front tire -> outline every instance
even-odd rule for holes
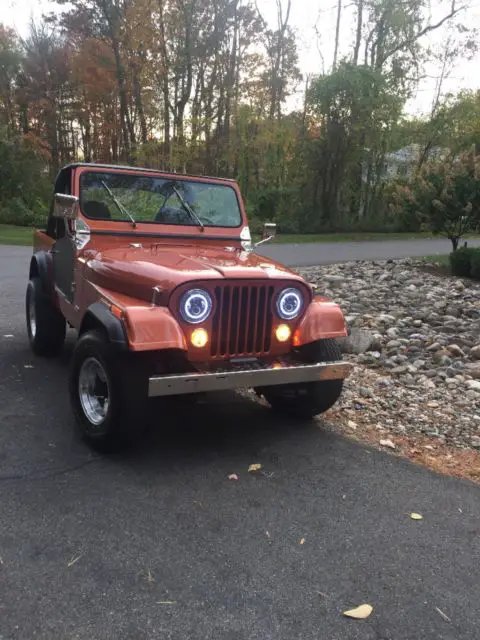
[[[73,352],[70,373],[70,399],[77,426],[83,439],[93,448],[102,452],[118,451],[136,444],[141,438],[145,430],[144,411],[148,395],[148,377],[146,371],[141,369],[131,353],[119,353],[100,331],[90,331],[80,337]]]
[[[340,396],[343,388],[343,380],[328,380],[324,381],[297,384],[270,386],[259,390],[275,411],[289,417],[300,419],[309,419],[328,410],[336,403]],[[325,339],[302,346],[298,349],[296,354],[299,360],[307,364],[322,362],[337,362],[342,360],[342,351],[334,339]]]
[[[34,277],[28,282],[26,294],[26,319],[27,331],[31,348],[34,353],[39,356],[53,356],[58,355],[62,348],[65,340],[66,332],[66,322],[60,311],[52,304],[51,299],[44,293],[42,282],[39,277]]]

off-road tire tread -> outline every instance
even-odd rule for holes
[[[343,387],[343,380],[328,380],[297,385],[283,385],[266,387],[261,390],[262,394],[274,410],[282,415],[293,418],[308,419],[325,412],[335,404],[341,395]],[[340,347],[334,339],[324,339],[304,346],[298,350],[298,357],[306,363],[342,361],[342,353]]]
[[[28,283],[25,302],[27,322],[27,331],[32,351],[39,356],[50,357],[58,355],[61,351],[65,341],[66,331],[66,323],[65,319],[61,313],[53,304],[49,296],[45,294],[40,277],[36,276],[31,279]],[[34,296],[36,323],[36,332],[34,338],[31,334],[29,320],[29,297]]]
[[[145,413],[148,396],[148,373],[135,358],[136,354],[120,352],[117,347],[109,342],[106,332],[99,330],[85,332],[78,340],[71,358],[69,380],[70,401],[81,437],[93,448],[103,453],[111,453],[134,447],[140,442],[145,431]],[[105,421],[100,429],[93,427],[83,413],[78,392],[78,377],[82,362],[90,355],[100,360],[109,378],[111,392],[109,410]]]

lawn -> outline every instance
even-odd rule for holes
[[[427,263],[436,263],[440,265],[441,267],[450,268],[449,254],[442,254],[438,255],[433,255],[425,256],[422,260]]]
[[[22,245],[31,246],[33,242],[33,227],[22,227],[11,225],[0,224],[0,244],[13,245]]]

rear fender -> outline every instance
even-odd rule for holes
[[[295,332],[293,342],[296,347],[316,341],[321,339],[345,337],[347,334],[343,312],[337,304],[325,298],[319,297],[315,297],[309,306],[305,314]]]

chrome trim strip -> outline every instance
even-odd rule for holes
[[[176,395],[233,389],[241,387],[256,387],[339,379],[345,379],[351,372],[353,365],[347,362],[330,362],[305,365],[287,366],[276,368],[271,367],[260,369],[233,371],[197,373],[163,376],[154,376],[149,378],[149,397]]]

